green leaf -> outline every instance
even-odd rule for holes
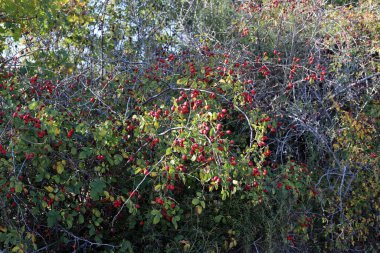
[[[37,106],[38,105],[37,101],[33,101],[33,102],[28,105],[30,106],[28,106],[30,110],[34,110]]]
[[[133,253],[133,250],[131,242],[126,240],[123,240],[123,241],[120,246],[120,252],[124,252]]]
[[[166,149],[166,155],[170,155],[172,152],[171,147],[170,147]]]
[[[217,223],[219,223],[223,217],[222,215],[218,215],[214,217],[214,221]]]
[[[121,155],[117,154],[114,156],[114,164],[116,165],[120,164],[123,160],[123,157]]]
[[[96,208],[95,207],[92,211],[95,217],[100,217],[101,216],[101,212]]]
[[[73,218],[70,214],[66,219],[66,224],[67,222],[68,229],[71,229],[73,224]]]
[[[60,219],[60,216],[58,211],[54,210],[53,210],[49,212],[48,211],[47,218],[47,222],[49,227],[53,227]]]
[[[172,221],[172,225],[173,224],[175,229],[178,229],[178,224],[176,219],[175,218],[177,217],[173,217]]]
[[[20,193],[21,192],[23,187],[22,188],[22,183],[21,182],[17,182],[15,186],[15,189],[16,193]]]
[[[153,224],[158,224],[160,221],[160,216],[155,216],[153,220]]]
[[[78,222],[79,224],[83,224],[84,222],[84,217],[81,213],[78,218]]]
[[[74,147],[71,148],[71,153],[72,155],[76,155],[77,153],[77,149]]]
[[[79,158],[80,159],[85,159],[87,156],[86,152],[82,151],[81,153],[80,151]]]
[[[100,196],[101,195],[102,195],[106,186],[105,182],[103,180],[99,179],[96,180],[90,183],[91,190],[90,193],[92,199],[98,200]]]
[[[194,205],[198,205],[200,202],[200,200],[196,198],[195,197],[192,201],[193,206]]]

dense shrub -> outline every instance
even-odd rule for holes
[[[38,1],[19,7],[11,1],[2,2],[4,24],[0,27],[9,37],[0,38],[2,49],[0,79],[0,248],[12,252],[68,252],[72,251],[137,252],[264,252],[377,251],[379,235],[379,131],[379,5],[369,1],[342,6],[325,4],[321,1],[232,1],[169,2],[164,1],[116,1],[91,3],[86,1],[55,1],[50,7]]]

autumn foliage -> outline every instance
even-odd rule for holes
[[[210,1],[171,3],[164,1],[116,1],[93,3],[89,1],[57,1],[50,6],[27,4],[17,12],[12,1],[1,2],[0,27],[6,36],[0,39],[2,53],[0,60],[0,249],[11,252],[222,252],[306,252],[377,251],[379,238],[379,81],[380,73],[379,4],[369,1],[343,5],[321,1]]]

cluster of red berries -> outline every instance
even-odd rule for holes
[[[0,143],[0,154],[5,155],[6,155],[6,151]]]
[[[38,82],[38,77],[36,76],[33,77],[29,79],[31,80],[29,80],[32,85],[32,86],[30,89],[30,90],[32,94],[35,93],[39,95],[39,97],[42,93],[41,92],[45,90],[49,92],[48,93],[52,94],[52,93],[56,88],[56,86],[51,82],[53,81],[47,80],[43,81],[42,83]]]

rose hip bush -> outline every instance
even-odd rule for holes
[[[7,31],[7,39],[0,38],[1,53],[0,62],[0,250],[15,252],[74,252],[78,251],[127,252],[197,252],[316,251],[375,251],[378,234],[378,117],[379,40],[377,35],[378,5],[370,1],[343,6],[329,5],[321,1],[237,1],[217,0],[189,2],[181,1],[110,1],[105,4],[101,1],[57,1],[49,7],[38,0],[21,7],[7,0],[3,3],[5,23],[0,29]]]
[[[224,200],[234,197],[243,199],[252,206],[259,205],[284,189],[295,198],[309,197],[314,191],[308,169],[296,163],[283,167],[271,162],[271,139],[281,127],[281,120],[266,114],[257,105],[254,81],[243,79],[247,72],[257,72],[258,78],[267,78],[270,72],[264,62],[233,59],[228,55],[215,53],[206,47],[206,53],[199,55],[189,52],[174,54],[163,53],[150,67],[135,69],[126,76],[114,76],[110,73],[104,81],[96,81],[80,75],[66,80],[44,78],[37,74],[29,76],[19,71],[2,70],[1,153],[1,182],[3,245],[15,251],[27,251],[40,249],[47,240],[66,250],[83,247],[100,246],[118,248],[142,247],[143,241],[139,240],[149,230],[167,230],[178,231],[189,216],[202,216],[203,211],[214,206],[213,200]],[[235,247],[237,243],[227,244],[227,249]],[[14,231],[22,232],[15,236]]]

